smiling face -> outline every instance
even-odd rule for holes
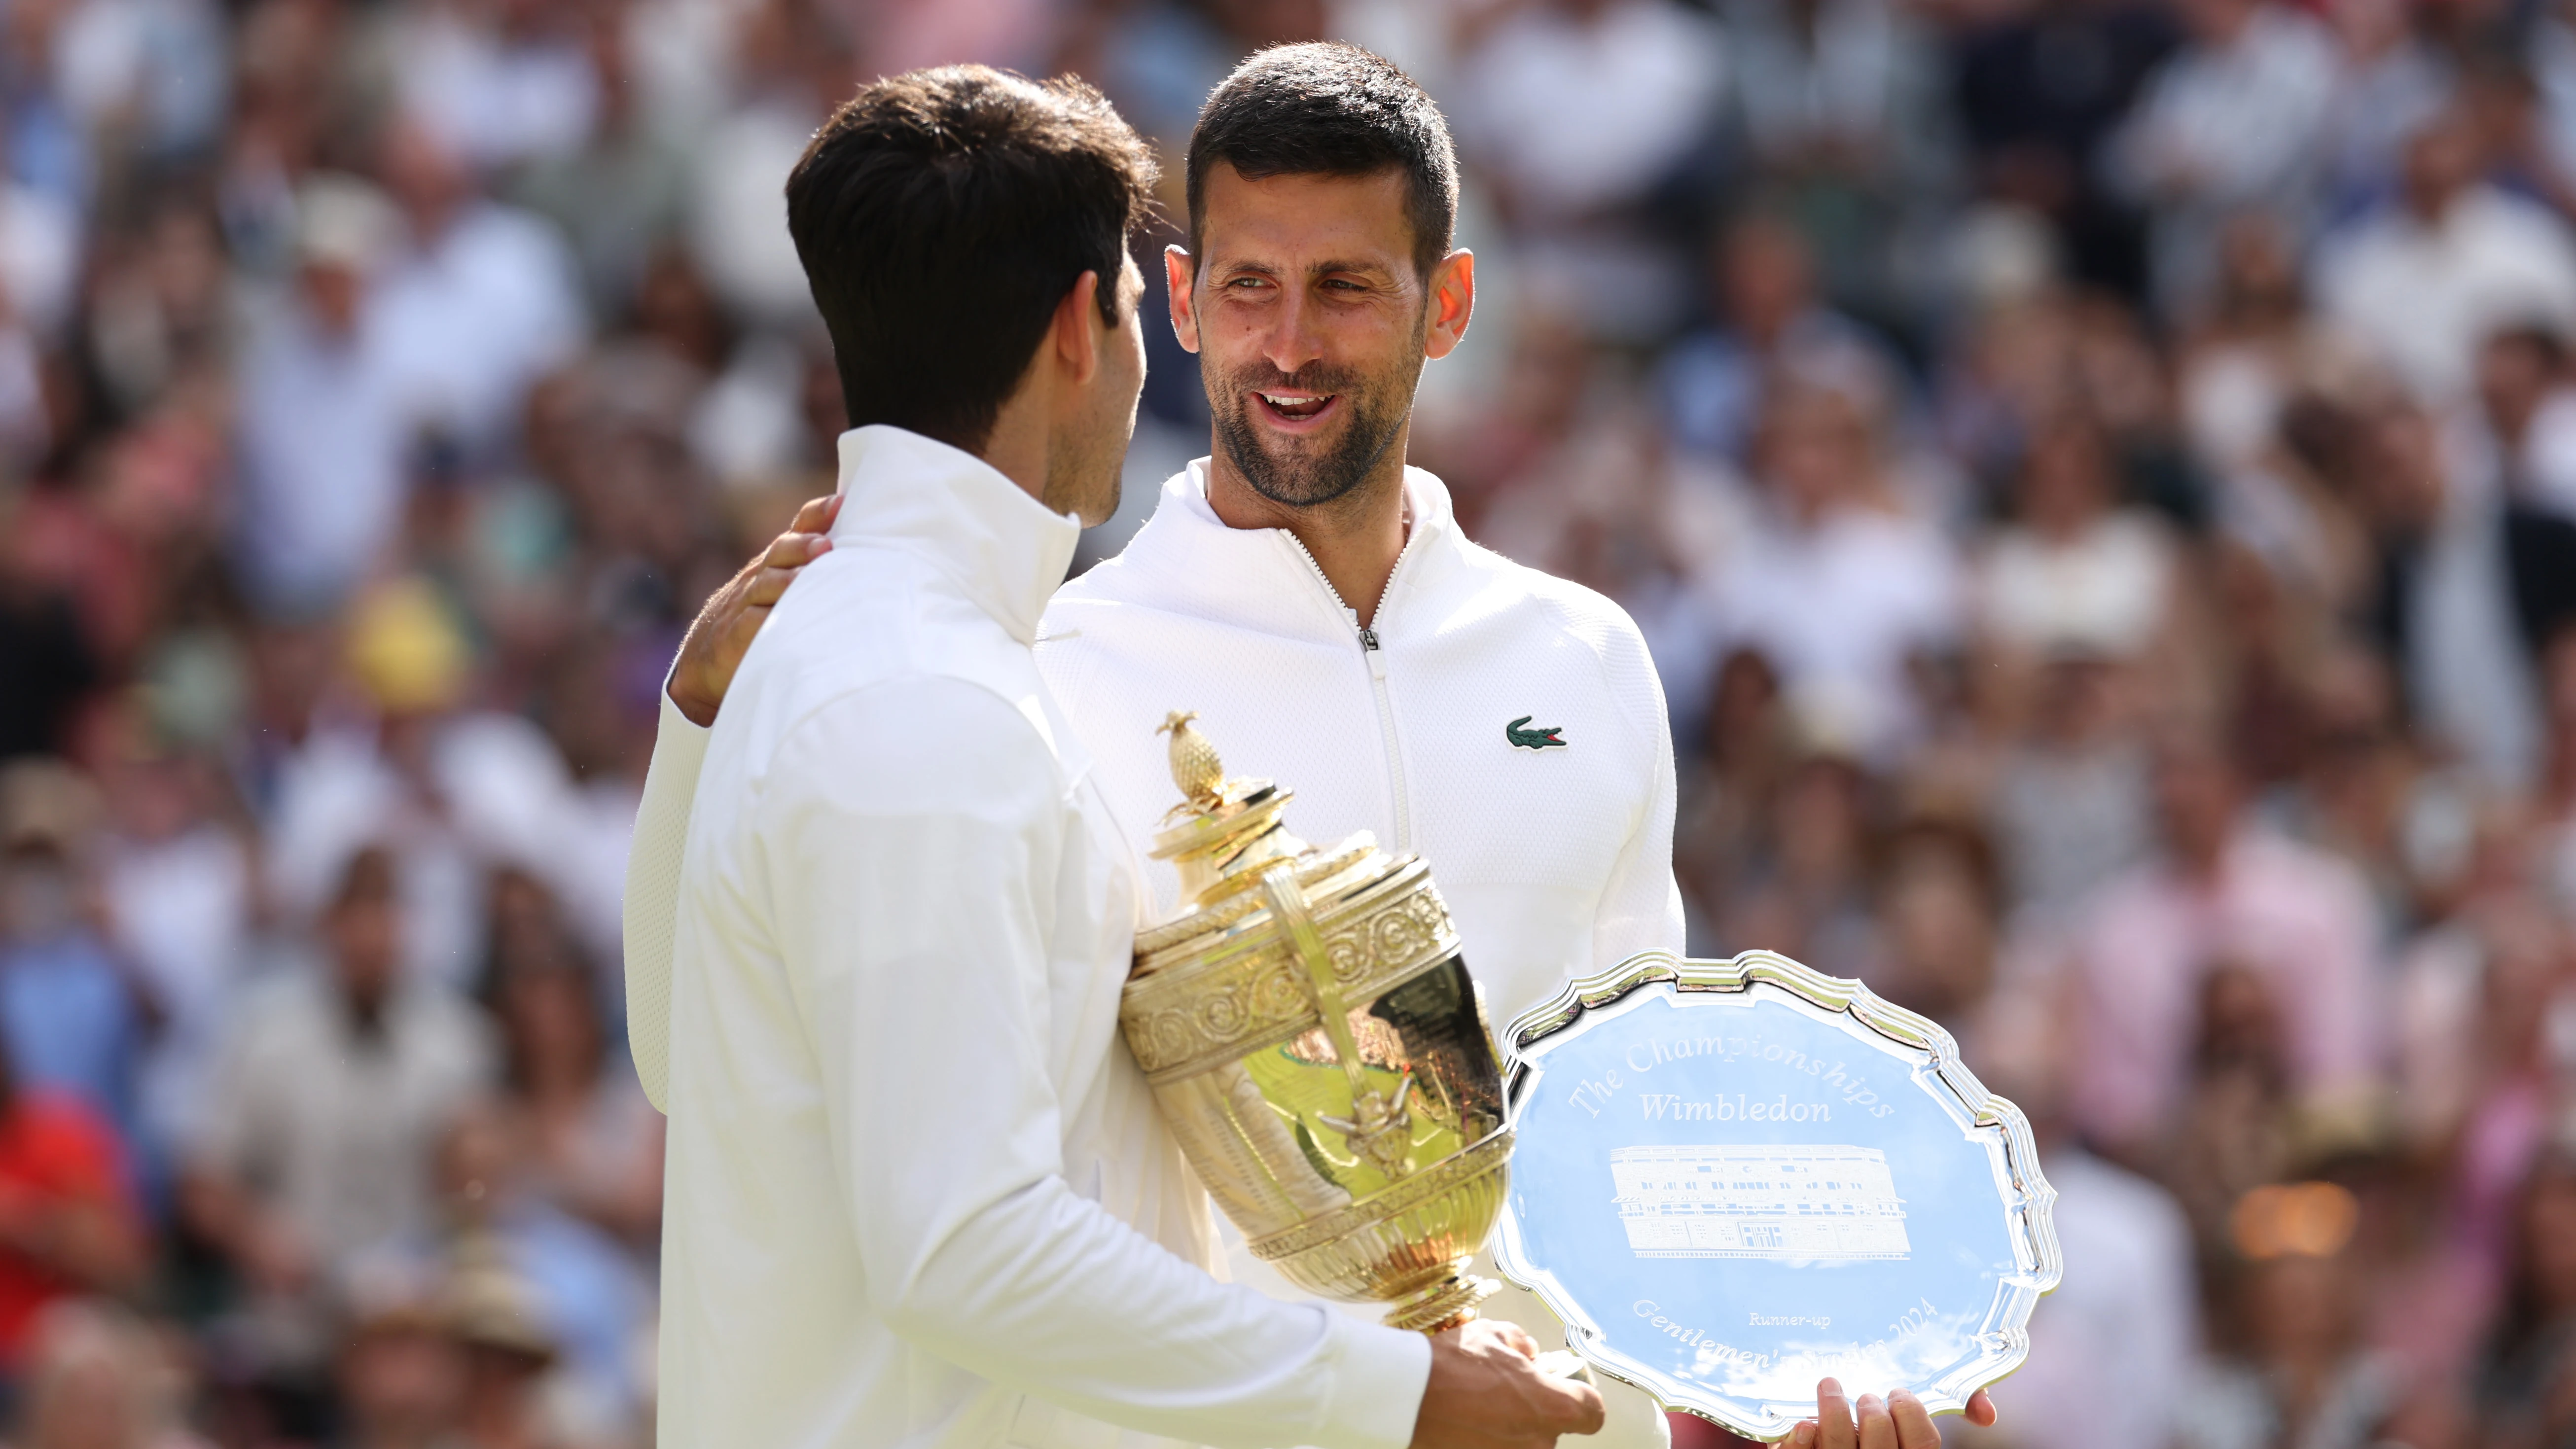
[[[1362,176],[1284,175],[1252,180],[1221,164],[1207,174],[1198,263],[1176,247],[1170,253],[1174,326],[1184,346],[1200,354],[1216,439],[1226,465],[1260,496],[1284,507],[1308,508],[1342,499],[1368,482],[1399,477],[1413,394],[1425,359],[1445,355],[1463,334],[1472,297],[1472,259],[1462,252],[1443,258],[1426,278],[1416,267],[1405,172],[1395,168]]]

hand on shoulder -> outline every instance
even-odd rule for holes
[[[806,501],[785,531],[706,601],[684,638],[667,684],[671,700],[692,723],[704,729],[713,723],[736,670],[764,621],[803,567],[832,550],[828,532],[839,511],[842,496],[835,494]]]

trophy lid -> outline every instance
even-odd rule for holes
[[[1284,863],[1292,869],[1301,892],[1319,913],[1411,864],[1385,855],[1368,832],[1359,832],[1328,848],[1316,848],[1286,828],[1281,815],[1294,794],[1268,778],[1227,777],[1214,745],[1194,726],[1195,712],[1174,710],[1156,732],[1168,735],[1171,772],[1182,797],[1154,838],[1152,858],[1173,860],[1181,879],[1177,914],[1137,934],[1136,955],[1139,975],[1193,958],[1209,946],[1272,928],[1261,885],[1264,874]]]

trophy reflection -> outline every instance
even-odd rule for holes
[[[1178,1141],[1215,1199],[1261,1258],[1304,1289],[1344,1301],[1389,1303],[1388,1325],[1434,1333],[1467,1321],[1494,1285],[1464,1272],[1504,1202],[1509,1145],[1495,1051],[1454,927],[1422,861],[1385,855],[1366,831],[1320,849],[1289,833],[1280,818],[1292,795],[1269,780],[1229,778],[1190,713],[1173,713],[1163,725],[1181,801],[1151,852],[1180,871],[1179,913],[1140,934],[1121,1006],[1121,1029]]]

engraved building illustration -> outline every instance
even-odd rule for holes
[[[1902,1204],[1882,1151],[1854,1146],[1804,1145],[1800,1146],[1632,1146],[1611,1152],[1618,1210],[1632,1250],[1641,1258],[1715,1257],[1796,1260],[1906,1259],[1910,1254]]]

